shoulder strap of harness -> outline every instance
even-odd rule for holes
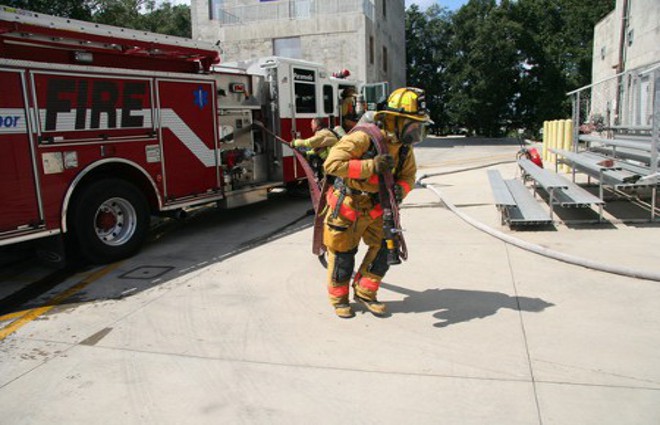
[[[376,150],[377,154],[385,154],[389,153],[388,149],[384,142],[384,137],[379,127],[375,124],[368,123],[364,123],[356,126],[349,132],[362,131],[369,135],[373,145]],[[410,146],[405,144],[399,149],[398,162],[395,169],[394,180],[398,179],[398,175],[402,168],[406,158],[410,151]]]
[[[334,130],[329,127],[326,128],[334,135],[337,140],[340,140],[341,138]]]
[[[388,152],[387,146],[385,144],[383,135],[380,129],[376,124],[368,123],[364,123],[355,126],[348,134],[361,131],[369,135],[370,139],[378,154],[387,154]]]
[[[398,179],[399,174],[403,167],[403,165],[410,151],[410,145],[406,144],[403,144],[399,151],[399,153],[398,162],[395,170],[395,174],[394,176],[395,180],[399,180]]]

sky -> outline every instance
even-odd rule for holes
[[[436,3],[444,7],[446,7],[453,12],[469,1],[467,0],[405,0],[405,4],[406,8],[412,4],[417,4],[421,10],[424,10],[431,5]]]

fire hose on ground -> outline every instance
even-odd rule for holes
[[[628,267],[607,264],[561,252],[519,239],[488,226],[478,221],[466,214],[460,211],[457,207],[447,200],[437,188],[422,182],[427,178],[436,176],[450,174],[446,172],[425,174],[417,179],[416,185],[427,189],[434,193],[446,207],[460,218],[477,229],[518,248],[552,259],[594,270],[623,276],[660,282],[660,273],[635,269]],[[468,170],[457,170],[450,173],[454,173]],[[490,163],[488,166],[495,165]]]

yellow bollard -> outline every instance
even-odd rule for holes
[[[563,150],[572,151],[572,147],[573,143],[572,144],[573,134],[573,121],[567,118],[564,122],[564,137]],[[570,170],[569,164],[565,164],[563,167],[564,172],[568,173]]]
[[[563,120],[557,120],[556,141],[555,145],[555,149],[563,149],[564,137],[564,133],[565,121]],[[557,159],[557,155],[554,155],[555,162],[556,164]],[[560,168],[563,170],[564,166]],[[559,172],[559,167],[558,170]]]
[[[556,139],[557,121],[553,119],[550,123],[550,132],[549,130],[550,139],[548,148],[550,149],[554,149],[556,144]],[[553,164],[554,164],[555,160],[555,156],[551,153],[553,152],[548,152],[548,161]]]
[[[546,154],[545,161],[549,162],[550,160],[550,153],[549,149],[551,148],[552,136],[552,121],[547,121],[547,127],[548,129]]]
[[[547,161],[548,157],[549,129],[549,120],[548,122],[547,120],[543,122],[543,141],[542,154],[542,158],[544,162]]]

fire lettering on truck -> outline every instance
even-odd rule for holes
[[[145,126],[145,115],[133,112],[142,111],[146,106],[147,82],[80,79],[66,78],[49,78],[47,84],[45,122],[44,130],[48,131],[109,129],[118,128],[139,128]],[[70,118],[63,120],[67,128],[61,128],[57,120],[63,116]],[[73,120],[73,128],[69,127]]]

